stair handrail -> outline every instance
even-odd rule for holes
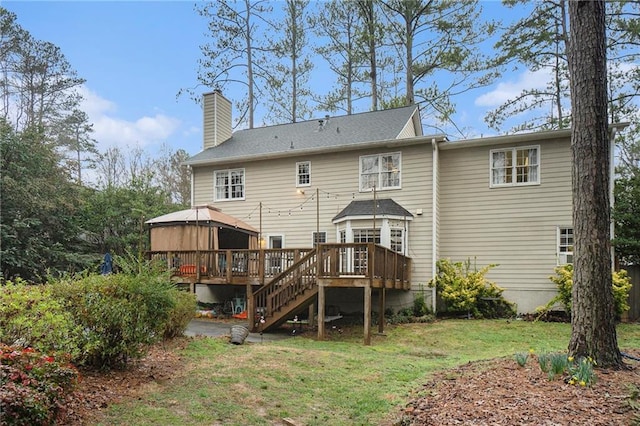
[[[307,290],[312,289],[317,286],[316,274],[317,272],[317,250],[315,248],[298,260],[289,268],[278,275],[272,280],[261,287],[253,293],[252,301],[254,306],[252,308],[256,314],[255,320],[259,320],[261,316],[270,318],[282,308],[295,299]]]

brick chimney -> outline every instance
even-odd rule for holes
[[[218,89],[212,92],[203,94],[203,149],[205,149],[219,145],[230,138],[232,134],[232,124],[231,113],[232,109],[231,102],[223,96]]]

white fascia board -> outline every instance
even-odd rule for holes
[[[347,216],[331,221],[335,224],[341,223],[346,221],[369,220],[373,220],[373,214],[369,215]],[[386,215],[385,215],[376,215],[376,219],[401,220],[411,221],[414,219],[413,216]]]

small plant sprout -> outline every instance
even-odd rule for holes
[[[530,353],[524,352],[519,352],[515,354],[515,359],[517,363],[520,367],[524,367],[526,364],[529,354]]]
[[[538,355],[538,363],[542,372],[547,373],[549,372],[550,368],[550,355],[547,353],[542,353]]]
[[[569,368],[569,364],[568,360],[567,355],[560,353],[550,354],[550,368],[548,372],[549,378],[551,380],[557,376],[563,375]]]
[[[593,368],[595,364],[594,360],[590,357],[582,357],[576,362],[569,365],[569,371],[570,377],[568,381],[569,384],[576,384],[582,387],[590,386],[596,382],[596,376]]]

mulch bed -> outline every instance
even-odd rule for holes
[[[514,359],[502,359],[472,363],[436,374],[420,390],[417,397],[408,403],[402,415],[401,425],[495,425],[600,425],[604,426],[640,424],[640,412],[631,408],[628,402],[631,395],[630,384],[640,388],[640,363],[629,360],[627,369],[615,370],[596,369],[596,382],[591,388],[568,384],[560,378],[549,380],[546,374],[541,371],[536,360],[530,358],[524,367],[520,367]]]

